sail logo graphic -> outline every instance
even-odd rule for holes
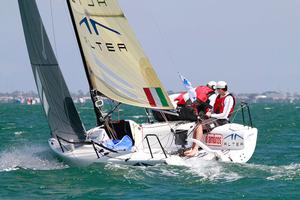
[[[124,52],[124,53],[128,51],[127,46],[127,44],[123,42],[117,42],[110,37],[102,37],[101,39],[99,38],[89,44],[92,49],[97,50],[103,52],[103,51],[110,52]],[[98,37],[100,34],[100,29],[101,31],[103,30],[108,31],[119,36],[123,35],[118,31],[105,25],[98,22],[93,19],[86,17],[84,17],[79,23],[80,26],[82,26],[86,27],[88,31],[91,35],[96,34]]]
[[[89,18],[85,17],[80,21],[80,27],[83,24],[85,24],[90,34],[94,34],[92,32],[91,25],[92,27],[93,28],[95,33],[97,34],[95,35],[99,35],[98,27],[100,27],[107,30],[112,32],[118,35],[121,35],[121,33],[116,30],[113,29],[98,22],[92,19],[87,19]]]

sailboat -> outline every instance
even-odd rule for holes
[[[123,12],[118,4],[117,0],[66,0],[83,62],[95,112],[97,126],[90,130],[86,130],[80,118],[63,77],[58,63],[50,43],[37,7],[35,0],[18,0],[25,38],[35,81],[44,111],[51,131],[51,135],[48,142],[54,153],[70,164],[86,166],[95,163],[105,163],[109,162],[130,165],[176,164],[184,161],[189,158],[179,156],[185,148],[195,142],[202,148],[196,158],[207,160],[214,160],[239,163],[247,162],[251,157],[255,149],[258,130],[251,125],[231,123],[213,129],[211,133],[205,134],[205,139],[201,141],[192,139],[192,133],[195,127],[195,122],[180,121],[147,123],[139,124],[131,120],[125,120],[114,121],[109,117],[119,105],[123,104],[162,111],[174,109],[168,95],[136,38]],[[103,111],[103,97],[119,102],[107,115]]]

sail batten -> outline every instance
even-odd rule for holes
[[[52,48],[41,19],[35,0],[18,0],[26,43],[31,65],[37,88],[40,99],[51,130],[52,137],[58,136],[68,140],[80,141],[84,141],[86,137],[84,128],[78,114],[65,82]]]
[[[74,27],[78,37],[77,37],[82,53],[88,78],[90,83],[90,87],[97,90],[107,97],[116,101],[130,105],[148,108],[163,109],[172,109],[173,107],[166,92],[138,41],[120,7],[117,0],[96,1],[90,0],[68,0],[69,9],[74,23]],[[155,104],[149,100],[144,88],[157,88],[153,96],[157,95],[157,100]]]

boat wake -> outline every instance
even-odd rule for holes
[[[158,177],[162,179],[167,178],[173,178],[177,180],[183,179],[185,183],[187,178],[191,182],[220,182],[229,182],[237,180],[243,177],[236,172],[233,172],[226,168],[226,164],[215,161],[199,161],[199,159],[190,159],[183,164],[175,166],[165,165],[159,165],[151,167],[136,167],[114,164],[107,164],[105,169],[111,171],[119,171],[123,176],[123,177],[129,181],[140,181],[144,179],[151,178],[155,178],[155,182]]]
[[[193,174],[199,175],[202,179],[212,181],[217,181],[221,180],[230,182],[238,180],[244,178],[255,178],[269,180],[289,180],[300,179],[300,164],[294,164],[294,163],[287,165],[275,166],[246,163],[242,164],[226,163],[222,163],[215,161],[203,161],[191,160],[185,165],[189,167],[189,171]]]
[[[254,164],[245,164],[223,163],[215,161],[205,161],[197,159],[187,159],[184,165],[178,166],[161,165],[152,167],[137,167],[114,164],[107,164],[103,170],[112,171],[123,176],[128,182],[146,180],[144,179],[153,178],[156,182],[158,177],[163,180],[167,178],[175,179],[177,183],[184,182],[194,183],[201,182],[233,182],[245,178],[256,178],[270,181],[277,180],[291,180],[300,179],[300,164],[294,164],[279,166],[273,166]]]
[[[186,165],[184,166],[188,167],[188,172],[194,175],[201,177],[202,182],[203,181],[221,181],[230,182],[238,180],[242,178],[243,178],[243,176],[237,172],[234,171],[230,169],[231,168],[226,165],[232,165],[230,164],[223,163],[216,161],[206,161],[200,160],[197,158],[193,159],[186,160]]]
[[[59,162],[58,160],[53,157],[50,151],[51,150],[46,147],[40,146],[31,145],[33,146],[24,146],[20,148],[11,148],[2,152],[0,152],[0,172],[6,172],[21,169],[43,170],[47,170],[62,169],[67,167],[68,166],[63,163]]]
[[[257,175],[260,174],[267,180],[289,180],[300,179],[300,164],[298,163],[293,163],[288,165],[274,166],[263,165],[255,164],[244,164],[241,166],[246,168],[244,169],[249,169],[246,171],[251,172],[247,175],[252,177]]]

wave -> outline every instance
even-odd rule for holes
[[[199,160],[199,158],[195,158],[194,160],[193,158],[191,159],[186,160],[186,165],[189,169],[187,170],[194,175],[199,176],[201,181],[212,181],[210,182],[219,181],[232,182],[240,179],[243,178],[243,175],[230,169],[227,165],[231,165],[233,164],[224,163],[216,161],[211,161]]]
[[[24,131],[17,131],[13,133],[16,135],[20,135],[24,133]]]
[[[152,167],[137,167],[115,164],[106,164],[104,168],[105,171],[113,171],[122,176],[127,180],[142,180],[148,177],[174,177],[178,180],[189,178],[196,182],[200,181],[219,182],[231,182],[246,178],[256,178],[268,180],[291,180],[300,179],[300,163],[293,163],[286,165],[276,166],[272,166],[260,164],[245,163],[245,164],[224,163],[215,161],[209,161],[199,160],[199,158],[192,158],[187,160],[179,166],[160,165]],[[32,145],[28,146],[23,146],[18,148],[13,147],[4,151],[0,152],[0,172],[7,172],[21,169],[42,170],[52,170],[69,168],[67,165],[57,160],[53,155],[51,151],[48,147],[37,145]]]
[[[7,127],[2,127],[1,130],[10,130],[18,128],[15,126],[5,126]]]
[[[204,181],[215,182],[222,181],[229,182],[237,180],[243,178],[243,177],[236,172],[231,171],[226,168],[226,164],[215,161],[204,161],[197,159],[190,159],[186,161],[180,165],[175,166],[167,165],[158,165],[150,167],[135,167],[116,164],[107,164],[105,168],[106,170],[118,172],[123,175],[124,178],[129,181],[132,180],[139,181],[143,180],[147,178],[161,178],[159,179],[169,178],[182,179],[184,183],[188,178],[190,182],[195,182]]]
[[[246,168],[250,169],[254,169],[257,172],[263,172],[265,173],[264,178],[268,180],[287,180],[300,179],[300,164],[298,163],[292,163],[288,165],[274,166],[272,166],[256,164],[244,164]]]
[[[270,107],[265,107],[264,110],[272,110],[274,108]]]
[[[0,172],[4,172],[16,170],[21,169],[44,170],[49,170],[62,169],[67,167],[66,165],[60,162],[52,156],[51,152],[50,151],[47,147],[40,146],[36,146],[32,145],[33,146],[23,146],[19,148],[11,148],[2,152],[0,152]]]
[[[178,181],[186,182],[187,180],[191,183],[196,182],[234,182],[246,178],[246,179],[250,178],[261,179],[270,181],[277,180],[291,180],[300,179],[300,164],[292,164],[280,166],[271,166],[265,165],[244,163],[244,164],[227,163],[215,161],[208,161],[200,160],[198,158],[186,160],[181,166],[160,165],[151,167],[135,167],[116,164],[107,164],[104,169],[109,171],[113,171],[117,174],[121,175],[128,181],[141,181],[150,178],[155,178],[159,177],[159,179],[170,178],[174,178]]]
[[[78,109],[85,110],[94,110],[94,108],[92,107],[81,107]]]
[[[143,115],[134,115],[136,116],[131,116],[131,117],[136,119],[145,118],[147,116]]]
[[[300,179],[300,163],[292,163],[288,165],[274,166],[267,165],[246,163],[242,164],[228,163],[223,163],[215,161],[200,161],[195,159],[190,161],[186,164],[190,169],[189,171],[200,176],[202,180],[216,181],[223,180],[230,182],[238,180],[244,178],[256,178],[268,180],[289,180]]]

